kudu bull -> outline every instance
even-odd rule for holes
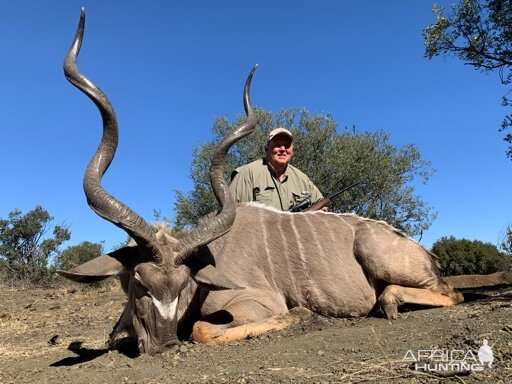
[[[140,352],[157,353],[179,342],[178,335],[192,333],[194,340],[207,343],[223,343],[283,328],[296,321],[298,317],[290,315],[289,308],[302,307],[325,316],[348,317],[366,315],[379,303],[388,319],[396,318],[398,305],[412,303],[436,306],[449,306],[463,301],[463,296],[440,277],[438,262],[435,256],[388,224],[348,214],[336,214],[323,212],[295,213],[280,212],[252,203],[236,207],[223,178],[225,155],[232,144],[251,133],[257,124],[249,97],[250,84],[255,67],[246,80],[243,97],[247,121],[216,146],[211,165],[211,183],[220,207],[218,215],[207,218],[191,231],[176,236],[165,226],[153,226],[102,188],[100,180],[113,159],[118,141],[117,119],[110,102],[100,89],[77,70],[76,61],[82,42],[85,18],[83,9],[77,32],[64,64],[66,78],[97,105],[103,119],[103,135],[99,146],[85,172],[84,189],[90,207],[100,216],[126,231],[134,241],[129,245],[60,274],[75,281],[89,283],[119,274],[122,286],[128,296],[128,302],[110,337],[109,344],[113,343],[123,330],[137,338]]]

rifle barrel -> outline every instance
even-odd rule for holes
[[[344,188],[341,190],[326,198],[331,199],[348,190],[362,183],[361,181],[357,181],[349,186]]]
[[[330,203],[332,199],[336,197],[342,193],[362,183],[361,181],[357,181],[349,186],[344,188],[328,197],[327,197],[316,202],[304,210],[305,211],[314,211],[322,209],[324,207]]]

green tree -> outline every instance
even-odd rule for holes
[[[381,131],[373,133],[365,132],[358,132],[355,128],[338,131],[336,122],[329,115],[311,114],[305,109],[299,110],[291,108],[283,110],[277,113],[261,110],[256,111],[259,121],[257,129],[250,137],[235,144],[228,155],[225,178],[229,181],[231,172],[237,167],[264,156],[263,144],[269,131],[277,126],[282,126],[290,130],[294,136],[295,154],[291,162],[306,173],[326,196],[357,181],[362,181],[363,185],[352,189],[337,197],[328,208],[336,212],[353,212],[367,217],[384,220],[412,235],[417,235],[429,227],[435,216],[427,205],[414,192],[411,182],[416,178],[426,183],[433,172],[430,163],[422,158],[417,148],[411,144],[398,149],[388,142],[388,135]],[[191,192],[176,191],[177,195],[175,206],[175,225],[179,228],[197,223],[198,219],[216,208],[216,203],[210,188],[209,177],[210,158],[215,144],[236,126],[242,123],[246,117],[239,116],[234,123],[222,117],[215,119],[213,126],[213,141],[195,147],[190,173],[194,186]]]
[[[424,30],[425,43],[426,47],[425,56],[429,58],[442,54],[450,54],[454,55],[464,62],[480,70],[492,72],[498,71],[502,83],[506,85],[512,83],[512,0],[461,0],[457,5],[453,5],[450,14],[445,14],[445,9],[434,3],[433,10],[436,20]],[[512,113],[504,118],[500,132],[511,127],[512,123]],[[512,161],[512,134],[508,133],[503,139],[510,144],[507,151],[507,155]],[[512,101],[506,94],[501,102],[505,106],[510,106]]]
[[[505,229],[504,233],[501,237],[499,244],[500,249],[508,256],[512,258],[512,225],[508,225]]]
[[[42,206],[36,206],[36,208],[23,215],[21,211],[16,209],[10,212],[7,219],[0,219],[0,258],[6,277],[13,279],[28,280],[38,283],[43,282],[50,277],[53,272],[53,268],[49,266],[49,262],[59,254],[59,246],[70,238],[70,230],[65,226],[57,225],[52,228],[52,236],[48,236],[53,218]]]
[[[442,274],[445,276],[467,274],[486,274],[501,271],[509,270],[512,266],[512,259],[504,253],[500,251],[495,245],[476,240],[458,239],[452,236],[448,237],[443,237],[434,243],[431,251],[438,256],[442,267]]]
[[[58,258],[57,265],[59,269],[68,270],[76,266],[86,262],[103,254],[103,243],[92,243],[88,241],[84,241],[80,243],[80,244],[68,247],[61,252]]]

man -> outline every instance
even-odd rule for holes
[[[231,175],[232,181],[229,188],[237,203],[255,201],[285,211],[296,203],[308,198],[314,203],[323,197],[320,191],[306,175],[298,169],[289,164],[293,154],[293,136],[287,129],[280,127],[270,132],[264,147],[265,151],[265,157],[238,168]]]

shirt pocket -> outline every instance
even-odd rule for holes
[[[258,202],[266,205],[270,205],[271,207],[273,200],[274,188],[268,187],[264,190],[261,190],[257,187],[254,191],[254,200]]]

